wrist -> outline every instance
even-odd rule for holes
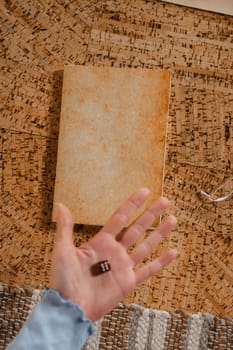
[[[51,283],[50,283],[48,287],[44,290],[48,292],[51,291],[54,293],[56,293],[65,301],[70,302],[75,305],[79,307],[82,311],[85,317],[90,320],[93,321],[95,321],[94,316],[93,318],[92,312],[89,312],[89,306],[86,302],[84,297],[81,301],[75,294],[78,294],[76,293],[72,293],[69,291],[67,291],[63,288],[58,288]]]

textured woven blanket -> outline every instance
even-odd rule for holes
[[[126,306],[121,304],[108,315],[104,317],[103,321],[96,324],[96,332],[94,336],[89,339],[84,350],[105,349],[145,350],[204,350],[208,349],[229,350],[233,349],[233,320],[229,318],[219,317],[209,314],[200,313],[192,314],[186,314],[182,312],[169,312],[144,308],[138,305],[132,305]]]
[[[233,350],[233,320],[228,317],[219,317],[209,314],[200,313],[192,314],[188,314],[181,312],[170,312],[145,308],[138,305],[128,305],[120,304],[115,308],[99,322],[95,323],[95,333],[87,342],[84,348],[86,350],[112,350],[116,349],[129,350],[179,350],[183,349],[188,350],[204,350],[208,349],[219,350]],[[41,291],[8,286],[0,283],[0,349],[5,349],[6,346],[17,333],[33,307],[41,299]]]

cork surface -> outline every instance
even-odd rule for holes
[[[165,69],[171,71],[171,88],[168,123],[167,150],[164,185],[164,191],[171,201],[171,212],[177,215],[179,223],[172,236],[164,245],[177,247],[179,254],[178,260],[157,276],[138,288],[127,300],[144,306],[169,310],[185,309],[232,316],[233,294],[232,288],[233,274],[233,245],[232,240],[233,200],[213,204],[199,199],[195,192],[203,190],[209,193],[233,175],[233,142],[232,121],[233,99],[233,76],[232,57],[233,17],[226,16],[157,1],[68,1],[64,0],[39,2],[17,0],[0,2],[1,51],[0,62],[2,87],[0,92],[1,110],[0,174],[1,182],[1,229],[0,252],[1,259],[0,280],[6,283],[35,288],[42,288],[47,284],[50,265],[50,255],[54,234],[50,223],[55,177],[63,66],[69,64],[78,65]],[[98,229],[87,226],[78,226],[75,238],[77,245],[92,236]]]
[[[54,198],[54,202],[62,202],[72,211],[75,224],[104,225],[113,212],[142,185],[151,189],[151,195],[149,199],[137,213],[139,215],[157,198],[162,194],[164,163],[170,80],[170,72],[159,70],[104,67],[70,66],[64,68],[61,112]],[[131,220],[135,220],[135,215]]]

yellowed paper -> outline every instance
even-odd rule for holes
[[[61,202],[69,207],[76,223],[96,225],[103,225],[116,208],[132,193],[140,187],[149,187],[152,193],[150,199],[146,204],[147,206],[162,193],[164,157],[170,78],[170,72],[145,69],[76,66],[65,68],[64,73],[61,114],[54,198],[54,202]]]

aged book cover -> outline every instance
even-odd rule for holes
[[[95,225],[103,225],[116,208],[132,193],[140,187],[149,187],[151,191],[151,197],[145,205],[144,209],[157,197],[162,193],[164,159],[170,80],[170,72],[159,70],[123,68],[76,66],[64,68],[61,115],[58,148],[56,177],[54,195],[54,202],[61,202],[69,207],[74,217],[75,223]]]

